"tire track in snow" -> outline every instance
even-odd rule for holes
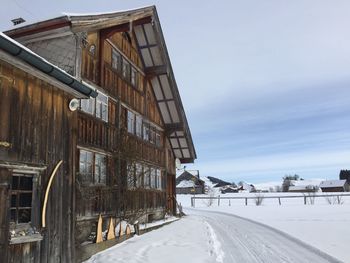
[[[209,238],[211,242],[211,244],[210,244],[213,250],[216,257],[216,262],[219,263],[223,263],[224,253],[222,249],[221,244],[216,235],[214,230],[210,224],[206,221],[203,222],[205,223],[209,234]]]
[[[212,228],[218,240],[221,244],[221,248],[225,255],[222,262],[235,263],[258,263],[262,262],[267,263],[277,262],[294,263],[308,263],[312,262],[323,263],[329,263],[342,262],[325,253],[286,234],[280,231],[257,222],[226,213],[209,211],[194,209],[187,209],[186,213],[190,216],[194,216],[207,222]]]

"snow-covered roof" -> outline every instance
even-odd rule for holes
[[[316,186],[314,185],[301,185],[295,186],[291,185],[288,190],[291,191],[307,190],[311,190],[315,189]]]
[[[182,180],[178,185],[177,183],[176,188],[183,188],[194,187],[195,185],[194,181],[190,180]]]
[[[344,186],[346,182],[346,180],[325,180],[327,181],[322,181],[320,185],[321,188],[325,188],[338,187],[344,187]]]

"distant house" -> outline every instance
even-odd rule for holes
[[[176,194],[204,194],[205,186],[205,182],[199,178],[199,172],[197,175],[193,175],[193,174],[187,171],[184,171],[181,175],[176,178]]]
[[[350,184],[345,179],[343,180],[330,180],[322,181],[320,185],[322,192],[346,192],[350,191]]]
[[[339,179],[342,180],[346,180],[350,185],[350,170],[341,170],[339,175]]]

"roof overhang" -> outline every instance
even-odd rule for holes
[[[38,77],[60,88],[78,98],[84,98],[95,97],[97,96],[97,92],[84,84],[63,70],[52,64],[46,60],[17,42],[0,32],[0,58],[8,63],[13,65],[27,72],[34,74]]]

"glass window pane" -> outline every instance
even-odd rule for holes
[[[12,186],[11,186],[13,190],[17,190],[19,187],[19,177],[14,175],[12,177]]]
[[[17,221],[16,214],[16,210],[15,209],[11,209],[10,212],[10,221],[12,222],[16,222]]]
[[[20,193],[19,196],[19,207],[31,207],[32,203],[32,193]]]
[[[11,196],[11,207],[16,207],[17,205],[17,196],[18,195],[14,194],[12,195]]]
[[[113,50],[112,53],[112,68],[113,68],[118,71],[120,71],[120,67],[121,55],[115,50]]]
[[[20,184],[19,189],[22,190],[32,190],[33,184],[32,177],[22,176],[20,179]]]
[[[27,223],[31,221],[31,209],[19,209],[18,212],[18,223]]]

